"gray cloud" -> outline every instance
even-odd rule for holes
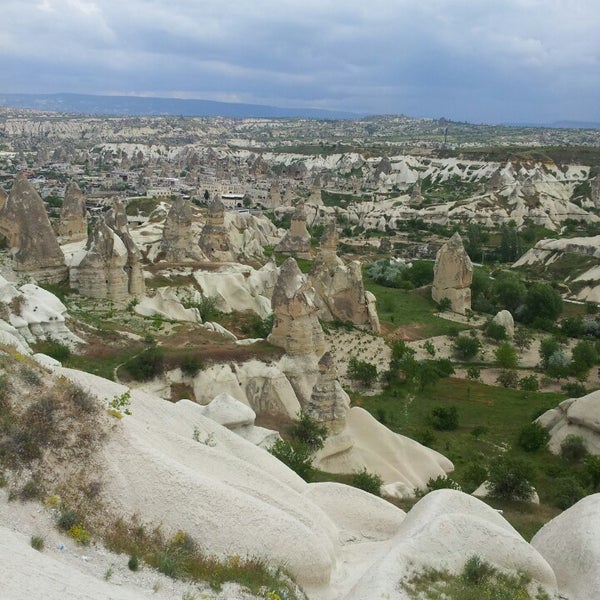
[[[558,119],[600,120],[600,41],[600,10],[596,0],[503,0],[372,0],[366,4],[363,0],[281,0],[235,1],[210,0],[3,0],[0,28],[0,66],[5,92],[60,92],[146,94],[223,99],[292,106],[318,106],[373,113],[400,113],[477,121],[544,121]]]

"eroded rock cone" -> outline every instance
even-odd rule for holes
[[[165,260],[169,262],[182,262],[192,260],[198,260],[200,256],[198,249],[194,243],[192,228],[193,215],[191,204],[186,199],[179,197],[173,202],[165,220],[161,247]]]
[[[208,208],[207,212],[206,223],[201,233],[199,243],[200,248],[211,260],[220,261],[232,261],[234,257],[231,248],[229,234],[225,225],[225,208],[222,202],[219,198],[215,198]]]
[[[7,194],[3,188],[0,188],[0,212],[3,210],[5,205],[8,198]]]
[[[281,267],[280,274],[274,289],[272,299],[272,308],[275,316],[273,329],[267,340],[272,344],[284,348],[288,355],[314,355],[319,359],[325,351],[325,341],[323,331],[317,317],[318,308],[315,302],[315,293],[293,258],[288,258]]]
[[[356,260],[346,265],[336,254],[338,239],[335,223],[329,223],[321,239],[320,248],[309,275],[309,279],[316,292],[316,302],[319,309],[319,317],[327,321],[335,320],[348,321],[361,328],[379,332],[380,326],[375,306],[375,299],[373,295],[365,291],[360,264]]]
[[[13,269],[21,274],[29,275],[39,283],[59,283],[67,278],[68,272],[64,257],[48,218],[42,199],[24,175],[17,175],[13,183],[13,187],[0,212],[0,232],[7,238],[13,258]]]
[[[311,258],[310,248],[311,244],[311,238],[306,226],[306,213],[303,204],[299,204],[292,216],[290,228],[275,248],[277,252],[293,256],[297,258],[307,259]]]
[[[60,220],[58,226],[58,233],[63,243],[75,242],[86,239],[87,235],[87,214],[84,195],[76,182],[71,182],[67,187],[62,207],[60,213]]]
[[[466,310],[471,308],[471,286],[473,275],[473,267],[470,259],[464,248],[460,235],[456,232],[440,249],[437,253],[434,268],[434,279],[432,289],[432,299],[438,303],[445,298],[450,299],[452,312],[464,314]]]

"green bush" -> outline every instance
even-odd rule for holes
[[[70,358],[71,354],[69,347],[62,343],[51,339],[36,344],[36,351],[47,355],[62,363],[66,362]]]
[[[289,426],[288,431],[293,440],[301,443],[305,445],[313,452],[323,448],[324,442],[328,434],[327,426],[313,418],[306,412],[302,411],[299,415],[299,419]]]
[[[188,354],[183,357],[181,365],[181,369],[183,374],[190,377],[194,377],[198,372],[204,368],[203,363],[197,355]]]
[[[448,431],[458,429],[458,410],[456,406],[451,406],[447,407],[443,406],[437,406],[432,409],[429,418],[429,420],[433,428],[439,431]]]
[[[518,365],[517,351],[509,342],[503,342],[495,351],[495,358],[498,366],[503,369],[515,369]]]
[[[531,376],[526,376],[520,379],[518,383],[520,389],[524,391],[535,392],[539,390],[539,380],[533,375],[529,375]]]
[[[492,320],[487,322],[484,331],[486,336],[496,341],[501,341],[507,339],[507,334],[506,330],[504,326]]]
[[[476,337],[466,336],[459,336],[454,339],[452,344],[454,352],[459,359],[464,360],[470,360],[476,357],[479,353],[481,349],[481,342]]]
[[[136,572],[139,568],[139,560],[137,556],[135,555],[131,555],[128,561],[128,568],[132,571]]]
[[[581,484],[574,477],[561,477],[563,478],[558,478],[553,481],[553,488],[551,497],[551,501],[554,506],[563,510],[567,509],[580,500],[586,495],[585,491]]]
[[[430,478],[427,483],[427,491],[429,492],[442,489],[449,489],[461,491],[461,486],[457,482],[450,478],[446,476],[439,475],[435,478]]]
[[[582,383],[578,382],[566,382],[561,386],[561,390],[571,398],[577,398],[586,395],[587,391],[585,387]]]
[[[550,438],[548,431],[538,423],[534,422],[524,426],[519,433],[517,443],[520,448],[527,452],[533,452],[545,446]]]
[[[314,470],[312,463],[312,453],[309,447],[300,442],[294,441],[287,441],[280,439],[275,442],[268,451],[295,472],[303,479],[307,482],[311,480]]]
[[[491,496],[507,500],[514,500],[525,501],[529,500],[533,492],[533,488],[530,482],[533,475],[532,469],[522,460],[518,458],[505,455],[504,454],[490,464],[488,474],[488,485]]]
[[[570,434],[561,442],[560,449],[561,457],[569,462],[576,463],[582,461],[588,453],[584,439],[582,437]]]
[[[371,386],[377,379],[377,370],[376,366],[368,362],[359,360],[355,357],[351,357],[348,364],[347,375],[350,379],[358,381],[364,386],[367,387]]]
[[[516,388],[519,380],[517,372],[513,370],[502,370],[496,378],[496,382],[503,387],[508,388]]]
[[[452,306],[452,303],[450,299],[446,297],[443,297],[438,303],[438,308],[440,312],[444,312],[450,310]]]
[[[133,378],[139,381],[147,381],[163,373],[164,369],[164,351],[159,346],[151,346],[125,363],[124,368]]]
[[[383,481],[381,477],[377,474],[368,472],[364,467],[361,471],[354,472],[351,479],[351,485],[374,495],[380,496],[380,492]]]

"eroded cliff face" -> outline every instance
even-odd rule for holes
[[[199,249],[195,243],[192,226],[193,220],[193,215],[190,202],[184,198],[178,197],[172,204],[165,220],[161,245],[161,253],[166,261],[171,262],[182,262],[200,260],[200,253]]]
[[[436,256],[434,271],[434,279],[432,289],[432,298],[436,303],[445,298],[450,299],[452,312],[464,314],[466,310],[471,308],[471,286],[473,275],[473,267],[470,259],[464,248],[460,235],[456,232],[440,249]]]
[[[225,223],[225,208],[220,199],[217,198],[209,205],[206,218],[206,223],[201,233],[199,243],[200,248],[205,255],[211,260],[215,261],[230,262],[234,260],[233,252],[229,233]]]
[[[0,212],[0,232],[7,238],[12,256],[12,267],[18,274],[30,276],[39,283],[58,283],[67,278],[67,269],[64,257],[48,218],[42,199],[24,175],[17,175],[14,181],[13,187]]]

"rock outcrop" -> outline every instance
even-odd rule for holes
[[[225,225],[225,208],[222,202],[219,198],[215,198],[208,208],[206,218],[206,223],[200,235],[199,244],[200,248],[206,256],[215,261],[230,262],[234,260],[228,231]]]
[[[470,259],[464,248],[460,235],[456,232],[440,249],[436,256],[434,271],[434,277],[432,289],[432,299],[438,303],[445,298],[450,299],[452,312],[464,314],[466,310],[471,308],[471,286],[473,275],[473,267]]]
[[[190,202],[181,196],[174,200],[168,213],[164,224],[161,248],[161,254],[167,262],[177,262],[196,261],[200,259],[200,253],[194,238],[192,228],[193,214]]]
[[[126,212],[123,204],[119,199],[113,203],[113,206],[106,216],[106,223],[119,237],[125,246],[127,253],[125,268],[128,284],[127,289],[129,295],[140,299],[145,293],[145,283],[141,261],[141,254],[129,231]]]
[[[507,310],[501,310],[492,318],[493,322],[503,327],[504,327],[508,338],[513,338],[514,334],[514,319],[511,313]]]
[[[310,271],[309,280],[316,292],[316,302],[319,308],[319,318],[328,321],[337,320],[350,322],[360,328],[380,333],[380,326],[375,305],[375,297],[369,292],[365,291],[362,277],[361,264],[356,260],[346,265],[336,254],[338,237],[334,223],[329,223],[321,239],[320,249]]]
[[[125,303],[129,297],[129,283],[126,269],[128,257],[128,251],[121,239],[106,223],[103,219],[98,218],[93,224],[85,250],[78,256],[74,257],[71,268],[71,285],[85,296],[97,299],[106,299],[118,303]]]
[[[29,275],[39,283],[59,283],[67,278],[68,272],[64,257],[48,218],[42,199],[24,175],[16,175],[13,187],[0,212],[0,233],[7,238],[12,257],[12,268],[20,275]]]
[[[556,454],[560,454],[560,446],[567,436],[576,435],[584,440],[588,452],[600,456],[600,392],[598,390],[579,398],[566,399],[555,408],[547,411],[535,420],[550,432],[550,439],[548,443],[549,449]]]
[[[600,597],[600,571],[597,566],[600,562],[600,539],[597,534],[600,524],[600,494],[596,493],[584,498],[543,526],[531,540],[531,544],[546,560],[554,570],[559,591],[570,599],[592,599]]]
[[[338,433],[345,428],[346,416],[350,403],[349,398],[342,388],[337,378],[337,373],[334,361],[330,353],[325,351],[318,364],[319,373],[306,409],[307,413],[319,422],[326,423],[331,433]]]
[[[8,198],[8,196],[4,189],[0,186],[0,214],[4,207]]]
[[[275,317],[273,329],[268,338],[269,342],[284,349],[289,356],[301,355],[309,355],[316,356],[319,361],[325,350],[325,341],[323,331],[318,321],[318,308],[315,302],[315,292],[292,258],[288,258],[280,268],[280,273],[272,297],[272,307]]]
[[[76,182],[71,182],[67,187],[60,213],[60,219],[58,225],[58,232],[62,243],[67,243],[80,241],[87,239],[87,213],[84,195]]]
[[[303,204],[299,204],[291,217],[290,229],[286,233],[274,250],[278,252],[298,258],[307,259],[311,259],[310,246],[311,248],[311,238],[306,226],[306,213]]]

